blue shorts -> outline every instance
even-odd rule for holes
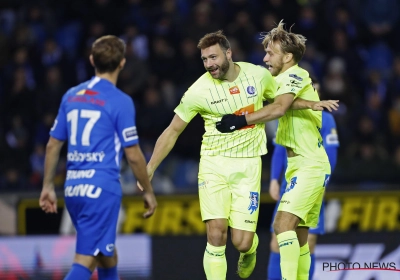
[[[118,217],[121,203],[121,196],[108,192],[101,188],[90,185],[82,185],[68,186],[65,189],[65,203],[74,225],[77,232],[76,253],[86,255],[96,256],[100,253],[109,257],[113,256],[115,244]],[[91,186],[94,188],[89,196],[82,189],[84,186]],[[78,188],[75,192],[74,188]],[[79,188],[82,190],[80,193]]]
[[[310,234],[314,234],[321,235],[325,233],[324,214],[325,205],[325,201],[323,201],[320,212],[318,223],[316,227],[314,228],[310,228],[309,231]],[[273,223],[280,201],[280,200],[276,202],[276,203],[273,214],[270,228],[270,232],[272,233],[274,232],[273,227]],[[281,191],[280,196],[281,198],[286,187],[286,181],[283,181],[282,184],[281,189],[283,192]]]

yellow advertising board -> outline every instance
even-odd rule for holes
[[[158,206],[155,214],[150,219],[143,219],[142,216],[145,211],[142,198],[138,196],[127,196],[123,197],[122,204],[125,214],[121,227],[121,233],[129,234],[142,232],[153,235],[202,235],[206,233],[206,229],[205,224],[201,221],[199,201],[197,194],[189,194],[187,195],[173,195],[157,196]],[[335,223],[335,232],[359,231],[363,232],[394,231],[400,230],[400,191],[396,192],[343,192],[327,193],[326,197],[327,205],[331,203],[335,203],[340,206],[337,208],[340,213]],[[39,216],[40,211],[37,199],[28,198],[20,200],[17,207],[18,221],[18,234],[30,234],[30,229],[36,224],[28,221],[29,217],[32,219],[46,219],[46,216]],[[261,193],[260,209],[271,209],[273,202],[268,193]],[[267,225],[264,219],[260,219],[258,229],[269,229],[269,224]],[[58,201],[61,213],[64,202],[61,197]],[[329,212],[326,211],[326,219],[330,219]],[[268,215],[273,213],[263,213]],[[263,208],[263,205],[268,207]]]

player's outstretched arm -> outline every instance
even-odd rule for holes
[[[315,111],[322,111],[326,109],[330,112],[335,111],[337,110],[339,106],[338,102],[340,101],[338,100],[331,100],[313,101],[305,100],[301,98],[296,98],[293,102],[290,108],[291,109],[295,110],[304,109],[311,109]]]
[[[52,137],[50,137],[46,147],[45,163],[44,170],[44,177],[42,191],[40,196],[39,203],[41,209],[47,213],[57,213],[57,200],[56,195],[54,189],[54,179],[59,158],[60,152],[64,142]]]
[[[170,124],[159,137],[156,142],[152,156],[147,166],[147,170],[150,178],[152,178],[155,171],[161,163],[170,152],[174,146],[179,136],[183,131],[186,127],[188,123],[184,122],[176,113],[173,119]]]
[[[216,129],[222,133],[229,133],[248,125],[266,122],[282,117],[285,113],[290,107],[293,102],[294,95],[290,93],[286,94],[283,94],[276,97],[273,103],[268,105],[253,113],[245,115],[236,115],[232,114],[224,115],[220,121],[216,123]]]
[[[128,162],[135,176],[141,187],[144,192],[143,197],[144,195],[145,208],[148,209],[146,213],[142,217],[147,218],[153,215],[157,206],[157,203],[152,186],[148,177],[146,169],[146,162],[140,146],[138,144],[124,148],[124,151]]]

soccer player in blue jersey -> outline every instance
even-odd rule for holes
[[[287,165],[287,159],[286,150],[283,146],[279,145],[274,142],[274,150],[272,155],[271,170],[271,179],[269,189],[270,194],[273,199],[277,201],[272,219],[273,221],[279,204],[280,199],[285,191],[287,183],[284,177],[280,185],[279,181],[281,177],[285,173]],[[339,144],[335,121],[331,113],[324,111],[322,113],[322,120],[321,135],[324,142],[324,146],[328,156],[331,167],[331,171],[333,172],[336,164]],[[278,280],[282,279],[280,264],[280,257],[278,243],[271,224],[271,231],[270,254],[267,272],[267,280]],[[324,204],[320,211],[319,221],[317,227],[309,229],[308,241],[311,257],[311,263],[309,275],[309,279],[312,279],[315,267],[315,257],[314,252],[317,240],[317,236],[324,234]],[[320,87],[318,81],[312,77],[312,80],[315,90],[320,93]]]
[[[50,133],[50,137],[46,149],[45,167],[43,187],[39,202],[41,209],[47,213],[57,213],[57,201],[53,183],[55,172],[61,149],[65,141],[68,141],[67,170],[65,185],[65,203],[77,232],[76,252],[73,265],[65,279],[70,280],[86,280],[90,279],[92,272],[97,267],[99,280],[115,280],[119,279],[117,271],[117,252],[115,246],[117,220],[121,202],[122,192],[119,180],[120,165],[123,148],[129,164],[144,192],[143,197],[147,211],[144,215],[144,219],[150,217],[154,212],[157,206],[156,199],[146,171],[146,163],[140,147],[135,122],[135,111],[132,99],[116,87],[117,78],[125,63],[125,45],[122,40],[114,36],[103,36],[93,43],[89,62],[95,67],[95,76],[90,80],[68,90],[62,99],[58,114]]]

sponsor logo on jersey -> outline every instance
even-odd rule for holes
[[[136,126],[132,126],[132,127],[125,128],[122,132],[125,143],[126,142],[138,139],[137,131]]]
[[[297,183],[297,177],[293,177],[290,181],[290,184],[288,184],[285,190],[285,193],[288,192],[294,188]]]
[[[211,102],[211,105],[218,104],[219,103],[228,101],[228,99],[226,98],[218,100],[216,100]]]
[[[77,179],[85,179],[92,178],[94,175],[96,171],[95,169],[91,169],[87,170],[68,170],[66,176],[66,180]]]
[[[239,94],[240,92],[239,88],[237,87],[239,86],[234,86],[230,88],[229,89],[230,94]]]
[[[293,78],[297,80],[302,81],[303,79],[295,74],[289,74],[289,77]]]
[[[250,211],[250,215],[251,214],[258,209],[259,203],[259,193],[257,192],[250,192],[250,197],[249,195],[250,202],[250,206],[249,204],[248,210]]]
[[[76,151],[70,152],[67,155],[67,160],[73,162],[102,162],[105,156],[105,154],[103,151],[99,152],[85,153],[81,153],[75,150]]]
[[[95,199],[99,197],[102,191],[102,189],[93,185],[89,184],[78,184],[80,185],[70,186],[66,186],[64,190],[65,196],[66,197],[79,197],[77,196],[84,197],[93,198]]]
[[[93,104],[101,106],[104,106],[106,102],[103,100],[88,96],[82,95],[78,95],[76,96],[69,96],[67,100],[67,102],[71,102],[88,103]]]
[[[115,244],[110,243],[112,244],[107,244],[106,246],[106,250],[109,252],[113,252],[115,246],[113,245]]]
[[[98,93],[98,92],[88,89],[84,89],[79,91],[75,94],[78,95],[97,95]]]
[[[248,86],[246,90],[249,95],[248,97],[253,97],[257,96],[256,92],[256,88],[253,86]]]

